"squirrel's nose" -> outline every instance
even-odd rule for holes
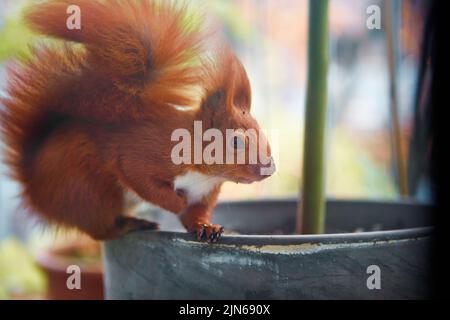
[[[276,166],[273,157],[271,157],[270,160],[270,164],[266,167],[262,168],[262,170],[261,174],[264,175],[270,176],[274,174],[276,170]]]
[[[270,157],[270,161],[268,164],[259,166],[259,175],[263,177],[267,177],[272,175],[275,173],[276,169],[276,166],[273,157]]]

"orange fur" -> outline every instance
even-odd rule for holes
[[[84,0],[52,0],[36,6],[27,13],[27,21],[31,27],[45,34],[67,40],[61,48],[40,47],[33,49],[34,58],[30,61],[19,61],[9,68],[8,98],[2,100],[6,108],[1,114],[2,129],[6,144],[6,160],[11,169],[13,177],[23,185],[23,200],[35,212],[49,221],[68,227],[75,227],[96,239],[114,238],[133,230],[157,227],[154,223],[124,216],[124,192],[130,189],[143,199],[180,215],[181,220],[189,231],[206,232],[207,236],[221,230],[215,225],[208,225],[220,188],[220,182],[197,203],[189,204],[184,193],[174,189],[175,177],[194,171],[227,180],[251,182],[263,179],[256,171],[262,165],[173,165],[170,155],[175,142],[169,140],[174,129],[185,128],[192,132],[194,120],[200,120],[209,128],[217,128],[224,133],[227,128],[255,128],[260,136],[257,121],[249,115],[251,100],[250,85],[243,66],[231,51],[226,49],[214,60],[205,60],[202,45],[204,37],[199,30],[185,24],[187,17],[186,8],[164,1],[156,6],[153,1],[113,0],[104,1]],[[73,4],[80,6],[82,14],[82,30],[68,30],[66,26],[66,7]],[[172,105],[194,105],[196,101],[196,87],[204,88],[199,107],[186,111],[180,111]],[[73,42],[81,43],[82,47],[75,46]]]

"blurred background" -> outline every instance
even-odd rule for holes
[[[326,191],[328,197],[353,199],[396,200],[400,199],[394,158],[389,107],[389,82],[385,28],[370,30],[366,24],[369,15],[366,11],[371,4],[383,8],[384,1],[370,0],[331,0],[329,12],[330,34],[330,58],[327,136]],[[251,185],[225,184],[220,200],[229,200],[297,197],[300,190],[307,64],[307,38],[308,0],[192,0],[193,7],[208,11],[212,26],[227,39],[246,67],[252,85],[253,97],[252,113],[269,135],[272,145],[276,145],[278,173],[263,182]],[[45,272],[34,263],[36,253],[58,241],[61,237],[49,229],[34,226],[20,211],[19,186],[7,177],[7,168],[0,163],[0,299],[28,297],[35,298],[45,297],[47,281]],[[393,0],[394,4],[394,22],[398,88],[398,96],[403,152],[408,161],[415,161],[415,157],[408,157],[414,119],[414,103],[425,14],[425,0]],[[20,15],[22,8],[32,0],[0,0],[0,96],[5,94],[5,67],[17,54],[28,54],[28,45],[37,37],[25,27]],[[432,197],[427,174],[420,174],[410,197],[428,203]]]

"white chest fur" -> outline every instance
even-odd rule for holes
[[[186,193],[189,205],[197,202],[210,193],[216,185],[224,181],[224,179],[220,177],[216,177],[207,175],[194,171],[189,171],[188,173],[175,177],[174,184],[175,189],[183,189]]]

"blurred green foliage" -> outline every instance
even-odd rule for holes
[[[41,295],[45,293],[46,289],[46,279],[43,272],[36,265],[32,256],[29,252],[20,242],[15,239],[9,239],[0,243],[0,300],[10,299],[18,295]]]
[[[236,40],[247,40],[253,36],[254,31],[249,23],[245,18],[236,5],[233,1],[214,0],[210,0],[209,4],[214,12],[224,24],[231,34]]]
[[[20,13],[23,7],[22,3],[16,13],[7,15],[3,26],[0,30],[0,62],[6,59],[13,57],[17,55],[29,55],[29,44],[34,37],[33,32],[28,29],[25,24]]]

